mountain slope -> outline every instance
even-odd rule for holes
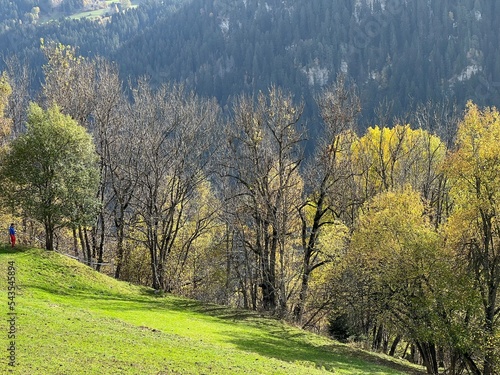
[[[148,290],[111,279],[75,261],[56,253],[33,249],[24,251],[2,248],[0,252],[2,309],[3,317],[8,316],[7,295],[7,276],[8,268],[16,286],[15,305],[10,313],[15,313],[14,332],[5,318],[1,320],[2,347],[14,346],[16,374],[281,374],[399,374],[419,371],[400,363],[353,349],[324,338],[307,333],[270,319],[265,319],[252,312],[240,311],[212,305],[203,305],[194,301],[170,296],[155,296]],[[0,373],[9,373],[8,355],[5,351],[0,360]],[[7,340],[8,331],[15,334],[15,339]]]
[[[363,108],[362,125],[373,125],[377,120],[374,111],[382,101],[391,101],[391,115],[402,115],[413,109],[417,103],[450,99],[462,107],[470,98],[480,105],[497,105],[500,100],[500,39],[496,26],[500,11],[500,3],[495,1],[483,2],[476,0],[431,0],[427,1],[381,0],[144,0],[138,8],[115,14],[98,22],[87,20],[62,20],[42,25],[18,22],[0,29],[0,55],[19,54],[36,73],[34,84],[40,83],[43,58],[39,50],[40,38],[77,46],[83,56],[99,55],[117,62],[125,81],[130,77],[133,81],[143,75],[151,76],[151,83],[184,82],[199,94],[217,98],[223,106],[234,96],[244,92],[253,94],[274,84],[292,92],[298,98],[306,101],[305,118],[315,127],[316,113],[313,97],[321,89],[334,81],[339,72],[346,72],[358,84]]]
[[[383,0],[263,0],[217,1],[191,0],[175,13],[159,19],[153,25],[120,46],[114,57],[126,73],[138,72],[152,76],[154,81],[175,80],[187,81],[198,93],[217,97],[224,105],[229,96],[242,92],[254,93],[276,84],[290,90],[310,103],[316,92],[334,81],[337,74],[343,71],[353,78],[360,88],[365,121],[373,121],[373,110],[384,98],[393,102],[394,115],[410,110],[415,103],[450,98],[462,105],[470,98],[481,104],[493,104],[499,100],[500,74],[498,63],[498,33],[494,32],[500,6],[495,2],[480,2],[473,0],[431,0],[427,1]]]

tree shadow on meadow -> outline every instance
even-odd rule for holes
[[[256,311],[237,309],[219,305],[205,303],[168,294],[158,294],[149,288],[138,289],[138,293],[124,292],[109,286],[98,284],[103,280],[96,280],[95,283],[88,282],[87,278],[93,278],[91,274],[75,265],[62,263],[51,263],[50,259],[53,255],[49,253],[40,253],[41,257],[28,274],[19,284],[21,295],[25,287],[58,296],[64,301],[66,297],[70,297],[72,302],[83,306],[90,301],[95,305],[101,301],[106,310],[130,311],[135,310],[168,310],[199,314],[217,319],[219,323],[228,324],[228,329],[219,332],[225,341],[246,352],[303,366],[331,371],[348,371],[352,373],[366,374],[387,373],[387,368],[393,369],[394,373],[423,374],[424,372],[380,356],[358,350],[332,340],[315,343],[310,333],[288,326],[274,317],[265,315]],[[9,247],[0,245],[0,255],[28,252],[32,250],[21,247],[13,249]],[[244,324],[237,334],[229,326]],[[58,275],[54,282],[46,281],[53,275]]]
[[[249,333],[236,337],[228,330],[228,341],[236,345],[239,349],[256,353],[260,355],[288,362],[330,371],[347,371],[358,374],[379,374],[390,369],[396,372],[419,375],[424,374],[424,372],[412,368],[366,352],[359,351],[333,341],[328,345],[317,346],[308,342],[306,335],[286,328],[278,329],[273,327],[266,336]]]
[[[0,254],[9,254],[22,253],[26,252],[31,249],[29,248],[27,248],[23,246],[20,246],[16,245],[13,249],[9,244],[1,243],[0,244]]]
[[[246,325],[254,327],[255,331],[248,331],[235,336],[235,332],[229,329],[223,333],[226,337],[226,341],[235,345],[241,350],[258,354],[262,356],[276,359],[287,362],[300,364],[306,367],[312,367],[329,371],[340,370],[363,374],[378,374],[389,369],[400,373],[416,375],[422,375],[426,372],[371,353],[359,350],[332,340],[326,345],[315,345],[310,342],[310,333],[288,326],[274,317],[265,315],[255,311],[236,309],[224,306],[205,304],[201,302],[174,297],[168,301],[169,308],[181,311],[189,310],[218,318],[222,322],[232,325],[242,322]]]

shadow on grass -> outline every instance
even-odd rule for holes
[[[258,312],[250,310],[237,309],[225,306],[211,304],[179,297],[170,296],[168,302],[169,308],[179,311],[183,311],[187,310],[226,320],[234,321],[253,320],[263,318],[270,320],[278,321],[277,319],[271,316],[266,316]]]
[[[8,244],[0,244],[0,254],[8,254],[23,253],[28,251],[32,249],[22,246],[17,246],[17,245],[13,248]]]
[[[83,305],[88,301],[94,301],[93,305],[99,305],[100,302],[108,309],[117,309],[124,310],[128,304],[130,310],[137,310],[139,306],[143,310],[154,308],[160,309],[164,307],[162,301],[149,298],[145,295],[143,296],[134,296],[129,294],[111,293],[96,293],[91,291],[80,291],[76,290],[72,291],[58,289],[57,286],[50,288],[36,285],[38,286],[30,286],[31,289],[41,291],[48,294],[66,298],[66,297],[76,305]],[[120,303],[123,303],[118,306],[117,304],[110,304],[111,302]]]
[[[233,331],[229,330],[223,333],[226,337],[226,341],[235,345],[240,349],[247,352],[252,352],[267,357],[287,362],[301,364],[308,367],[323,368],[330,371],[335,369],[340,370],[348,370],[353,373],[372,374],[381,373],[381,368],[390,369],[396,372],[415,375],[422,375],[426,372],[368,352],[362,351],[334,341],[327,345],[314,345],[308,341],[309,333],[287,326],[274,317],[264,315],[255,311],[242,310],[216,305],[206,304],[196,301],[174,297],[168,301],[168,309],[183,311],[191,311],[204,314],[218,318],[229,325],[233,325],[238,322],[242,322],[257,329],[255,334],[247,332],[236,337]]]
[[[235,338],[229,330],[227,333],[228,341],[236,345],[240,350],[255,353],[265,357],[273,358],[282,361],[302,365],[307,367],[322,368],[331,371],[342,369],[359,370],[364,370],[367,365],[353,363],[349,361],[336,351],[326,351],[305,342],[298,342],[284,334],[271,333],[265,337],[259,335],[248,333]]]
[[[329,370],[348,370],[353,373],[374,374],[381,371],[380,365],[401,373],[414,374],[424,374],[406,366],[378,356],[352,349],[347,346],[331,341],[331,344],[314,344],[306,332],[288,327],[275,318],[263,315],[254,311],[242,310],[200,302],[170,295],[155,294],[151,288],[138,289],[130,292],[115,290],[111,287],[99,285],[102,281],[83,283],[85,277],[91,277],[85,271],[73,269],[66,264],[49,264],[52,255],[41,250],[39,262],[32,264],[31,276],[27,281],[26,286],[34,290],[68,299],[67,303],[80,306],[102,306],[107,310],[131,311],[135,310],[150,311],[170,310],[185,313],[195,313],[217,318],[220,322],[228,325],[227,330],[223,326],[220,333],[224,341],[232,344],[243,351],[257,354],[261,356],[308,367]],[[33,249],[19,247],[14,249],[0,245],[0,254],[26,253]],[[238,334],[229,328],[240,322],[254,328],[253,330],[238,330]],[[54,283],[46,280],[50,277],[54,277]],[[72,277],[84,278],[73,282]]]
[[[236,345],[240,350],[254,353],[283,361],[330,371],[348,371],[355,374],[377,374],[391,370],[392,373],[399,373],[417,375],[425,374],[425,372],[369,353],[356,350],[344,345],[335,343],[320,346],[309,343],[301,333],[283,328],[282,330],[271,330],[267,336],[250,333],[246,333],[235,338],[229,330],[227,333],[228,341]]]

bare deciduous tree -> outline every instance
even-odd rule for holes
[[[9,103],[7,111],[7,115],[12,121],[12,129],[14,135],[20,134],[24,129],[27,118],[27,111],[30,99],[29,87],[30,87],[32,80],[32,74],[26,62],[21,62],[18,57],[14,55],[5,59],[6,71],[9,78],[9,82],[13,90],[9,98]]]
[[[193,93],[186,92],[182,86],[163,86],[154,93],[146,82],[141,82],[134,94],[133,118],[134,126],[134,141],[141,150],[140,160],[134,173],[138,183],[134,200],[134,210],[139,221],[137,228],[143,235],[142,240],[150,254],[153,288],[167,290],[172,290],[172,280],[166,279],[166,268],[169,264],[169,256],[175,248],[188,252],[196,239],[208,229],[215,218],[216,206],[203,211],[198,205],[196,191],[206,181],[212,169],[213,155],[216,151],[215,128],[218,122],[219,108],[213,100],[201,99]],[[182,231],[188,231],[182,236],[178,236]]]
[[[94,60],[95,68],[94,106],[91,115],[91,124],[97,151],[100,157],[99,165],[101,180],[98,194],[101,208],[92,231],[93,247],[97,256],[97,271],[104,261],[105,245],[110,232],[115,233],[117,243],[115,277],[119,277],[123,259],[123,242],[125,234],[125,214],[132,195],[131,190],[135,183],[130,177],[129,170],[129,161],[134,159],[130,139],[131,134],[130,123],[127,119],[126,103],[117,67],[102,59],[98,58]],[[113,229],[109,228],[114,225]]]
[[[248,288],[251,292],[253,308],[257,307],[257,287],[260,288],[263,309],[285,314],[290,294],[288,272],[293,227],[298,222],[294,209],[302,188],[302,183],[297,170],[302,160],[302,147],[303,135],[297,128],[302,111],[302,105],[295,106],[290,95],[272,86],[267,95],[260,93],[255,103],[252,98],[241,96],[234,102],[232,122],[230,126],[228,159],[226,163],[226,172],[234,184],[233,196],[230,197],[233,225],[242,255],[240,259],[243,267],[237,271],[247,276],[242,281],[242,288]]]
[[[317,103],[320,109],[325,128],[325,135],[319,142],[316,154],[306,169],[306,186],[304,199],[298,210],[301,220],[301,240],[303,256],[299,299],[294,309],[294,317],[299,323],[302,319],[307,297],[311,273],[332,260],[331,255],[321,251],[318,241],[323,230],[335,230],[335,226],[341,218],[346,216],[347,212],[353,203],[348,194],[352,189],[353,174],[351,164],[351,146],[356,137],[354,133],[357,117],[361,109],[359,99],[354,86],[348,87],[343,75],[339,75],[334,85],[322,93],[317,99]],[[307,213],[312,210],[312,215]]]

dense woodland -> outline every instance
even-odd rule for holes
[[[1,193],[4,221],[18,223],[20,242],[63,252],[117,278],[206,301],[263,311],[306,328],[329,333],[334,337],[424,364],[431,375],[444,368],[451,374],[497,374],[500,361],[500,307],[498,303],[500,279],[500,229],[498,221],[500,114],[495,108],[479,107],[471,102],[460,111],[448,111],[446,102],[426,104],[407,116],[411,122],[374,126],[359,134],[356,130],[362,104],[354,83],[341,74],[316,97],[324,131],[313,154],[305,157],[307,130],[300,121],[306,105],[275,85],[253,97],[243,94],[235,97],[223,112],[216,100],[200,96],[177,83],[154,87],[145,79],[125,87],[116,65],[105,60],[80,57],[72,47],[55,44],[42,45],[47,61],[43,69],[45,79],[36,103],[28,104],[28,93],[19,85],[26,70],[17,66],[17,78],[4,73],[0,82],[1,126]]]
[[[22,47],[22,53],[6,56],[0,82],[0,191],[3,221],[17,223],[20,242],[66,253],[116,278],[207,301],[266,312],[308,329],[330,334],[336,338],[425,365],[428,373],[495,375],[500,372],[500,227],[498,223],[500,172],[500,114],[495,105],[494,69],[496,34],[482,28],[492,24],[497,5],[476,1],[383,2],[317,1],[301,8],[299,0],[282,8],[272,2],[249,1],[233,4],[195,1],[174,3],[162,14],[153,2],[114,16],[104,24],[89,20],[9,26],[0,37]],[[432,36],[436,43],[425,43],[436,26],[442,31]],[[436,17],[408,17],[417,10]],[[361,42],[354,30],[363,31],[368,40]],[[273,43],[274,33],[280,31],[282,43]],[[239,38],[253,38],[250,49]],[[282,25],[298,25],[294,34]],[[279,69],[292,61],[295,69]],[[469,65],[472,73],[460,76]],[[442,53],[453,46],[456,53]],[[180,20],[191,28],[179,28]],[[169,35],[165,39],[146,35]]]
[[[309,127],[315,127],[319,113],[313,97],[324,86],[332,83],[339,72],[343,71],[357,82],[363,103],[362,130],[374,123],[376,117],[374,113],[380,102],[390,101],[393,115],[403,115],[428,100],[437,101],[450,98],[462,107],[470,98],[480,105],[498,102],[500,85],[499,42],[496,21],[500,15],[500,5],[495,1],[464,0],[418,1],[392,0],[350,0],[238,1],[174,0],[157,2],[146,0],[138,7],[93,20],[71,20],[63,18],[50,22],[42,22],[55,11],[42,1],[27,0],[1,3],[2,12],[0,23],[0,51],[5,57],[17,53],[21,60],[27,62],[33,72],[32,86],[37,88],[43,78],[40,68],[44,58],[40,51],[40,38],[77,47],[82,56],[99,56],[118,62],[121,78],[135,80],[146,74],[155,86],[168,82],[182,82],[202,96],[215,97],[224,108],[229,98],[243,92],[254,95],[274,84],[289,90],[297,100],[303,98],[307,105],[304,117],[311,120]],[[39,7],[38,19],[23,20],[23,14],[33,12],[34,5]]]

